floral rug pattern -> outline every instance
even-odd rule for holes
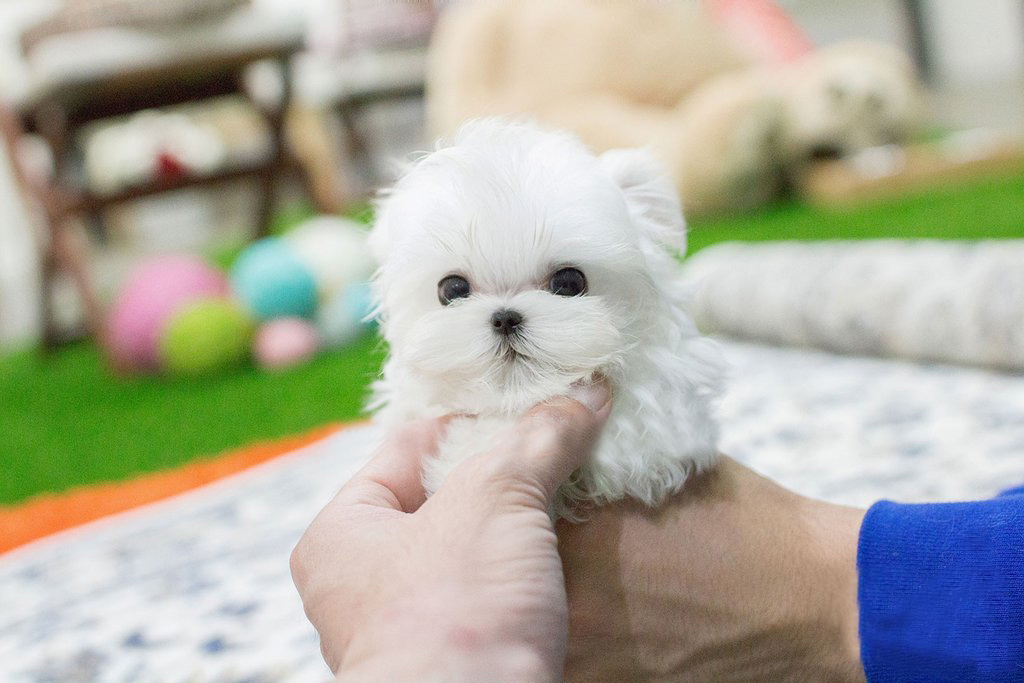
[[[308,522],[365,459],[380,436],[372,426],[346,429],[299,451],[203,489],[83,527],[0,556],[0,681],[35,683],[205,681],[242,683],[324,680],[330,675],[320,658],[316,635],[305,619],[289,575],[288,554]],[[803,494],[865,506],[880,498],[912,501],[984,498],[1024,481],[1024,376],[939,365],[925,365],[721,341],[733,366],[729,389],[722,403],[723,450]]]

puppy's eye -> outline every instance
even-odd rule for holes
[[[449,275],[440,280],[438,284],[438,297],[441,304],[447,306],[454,300],[470,296],[470,286],[467,280],[463,277],[456,275]]]
[[[579,269],[569,267],[561,269],[553,274],[549,282],[549,289],[553,294],[561,296],[578,296],[587,292],[587,282],[585,276]]]

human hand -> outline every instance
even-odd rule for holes
[[[715,469],[688,482],[682,492],[657,511],[629,501],[593,510],[587,522],[576,525],[560,521],[558,531],[570,610],[570,626],[566,678],[572,680],[712,680],[716,681],[789,680],[863,681],[864,675],[859,659],[856,548],[864,511],[821,503],[795,495],[725,456]]]
[[[552,680],[560,678],[564,663],[567,625],[565,588],[555,532],[547,509],[560,484],[587,459],[610,409],[610,395],[604,382],[577,388],[573,398],[558,398],[530,410],[498,446],[457,466],[430,500],[424,499],[419,458],[435,452],[444,421],[415,422],[387,441],[372,461],[361,470],[318,515],[292,553],[292,574],[309,618],[320,634],[322,653],[333,672],[356,679],[405,678]]]

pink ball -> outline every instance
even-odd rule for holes
[[[318,346],[318,338],[316,328],[306,320],[295,317],[285,317],[272,320],[262,325],[257,331],[253,344],[253,354],[258,364],[264,368],[273,369],[288,367],[304,362],[314,355]]]
[[[140,266],[126,281],[115,300],[106,322],[105,341],[109,356],[116,367],[123,370],[154,370],[158,368],[158,346],[165,322],[186,304],[199,298],[228,297],[230,289],[228,281],[224,274],[208,265],[200,258],[189,255],[172,255],[153,259]]]

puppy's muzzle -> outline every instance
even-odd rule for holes
[[[523,322],[523,318],[521,314],[515,310],[505,309],[501,309],[492,314],[491,319],[491,323],[496,332],[505,336],[513,334]]]

